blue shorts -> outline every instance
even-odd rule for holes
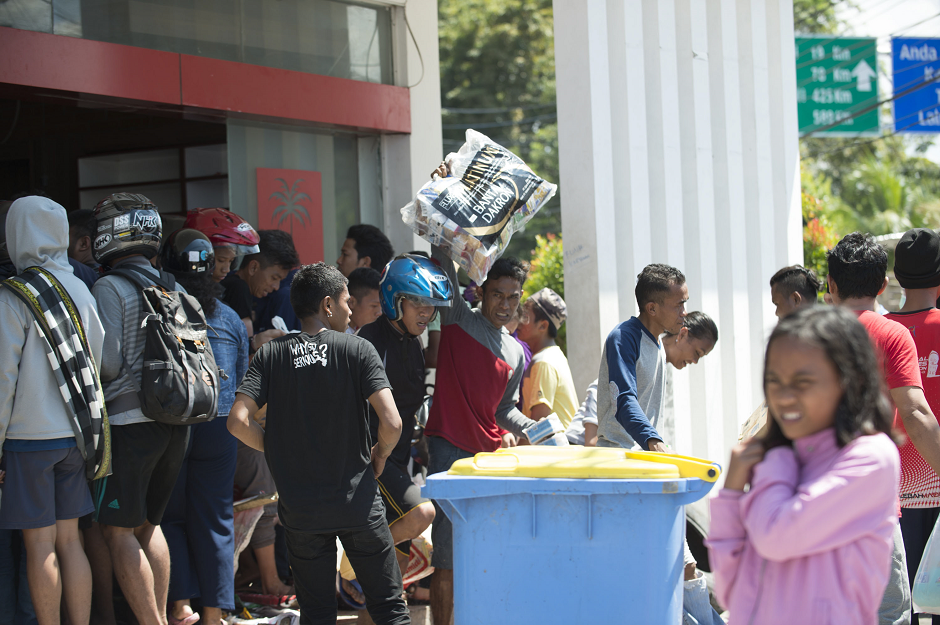
[[[54,525],[59,520],[76,519],[94,511],[89,487],[85,477],[85,462],[77,447],[39,451],[4,451],[3,456],[7,474],[0,488],[0,529],[35,529]]]

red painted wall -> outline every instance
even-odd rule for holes
[[[278,229],[291,234],[302,264],[309,264],[324,260],[324,239],[322,217],[322,189],[320,172],[284,169],[257,168],[258,229]]]
[[[0,27],[0,83],[51,91],[81,94],[105,100],[115,100],[185,110],[198,110],[224,117],[231,116],[275,121],[284,120],[391,133],[411,133],[410,94],[407,88],[344,79],[68,37]]]

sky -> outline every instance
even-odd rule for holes
[[[889,97],[891,90],[890,66],[891,62],[891,36],[920,37],[933,37],[940,38],[940,0],[844,0],[837,5],[837,14],[848,26],[843,34],[847,36],[878,37],[879,62],[884,73],[880,80],[881,99]],[[940,135],[936,135],[935,145],[927,152],[927,157],[940,164]]]

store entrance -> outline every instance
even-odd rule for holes
[[[181,114],[127,106],[105,106],[58,97],[39,95],[20,100],[0,87],[0,200],[26,193],[43,193],[70,210],[93,207],[102,198],[115,191],[141,192],[157,204],[167,221],[181,220],[187,209],[203,206],[229,206],[225,123],[185,119]]]

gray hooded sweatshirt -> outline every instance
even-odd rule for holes
[[[70,412],[63,398],[45,350],[43,334],[37,327],[33,314],[17,296],[5,287],[0,289],[0,449],[5,439],[28,440],[45,440],[74,437]],[[67,214],[63,207],[48,198],[32,196],[17,200],[10,207],[6,222],[6,238],[10,257],[19,273],[32,266],[39,266],[52,273],[70,295],[83,322],[89,344],[96,363],[100,362],[104,333],[94,300],[86,285],[74,275],[67,256],[69,239]]]

